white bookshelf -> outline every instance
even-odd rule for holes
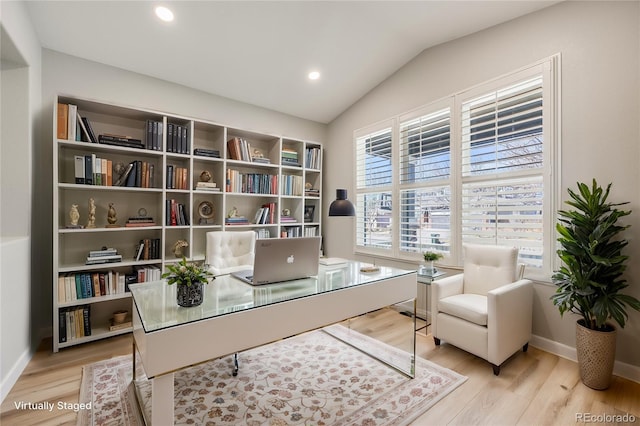
[[[69,96],[58,96],[54,102],[54,128],[53,221],[54,235],[53,308],[54,350],[129,332],[131,328],[109,331],[110,319],[115,310],[131,310],[131,300],[128,292],[103,295],[95,297],[58,300],[59,277],[64,275],[106,273],[131,274],[134,268],[151,267],[164,271],[165,265],[180,260],[173,254],[173,245],[180,238],[189,243],[183,253],[188,260],[203,261],[205,257],[206,233],[212,231],[256,230],[262,238],[268,231],[269,237],[321,235],[322,144],[315,142],[288,138],[230,127],[218,123]],[[154,181],[151,187],[137,187],[94,185],[75,183],[75,156],[92,156],[126,164],[136,160],[154,166]],[[141,149],[57,138],[58,103],[76,105],[79,115],[88,118],[96,136],[103,134],[124,135],[147,143],[147,119],[161,123],[162,133],[158,149]],[[90,306],[91,335],[60,340],[60,313],[84,306]],[[226,186],[229,170],[236,170],[246,176],[254,174],[275,176],[277,183],[272,194],[254,193],[245,190],[233,191]],[[242,138],[269,160],[269,164],[232,159],[226,142],[232,138]],[[122,262],[96,265],[85,265],[89,250],[98,250],[103,246],[116,248],[122,256]],[[187,129],[188,152],[171,152],[167,132],[170,125]],[[89,198],[93,198],[96,206],[95,228],[70,228],[69,208],[76,203],[80,214],[79,225],[87,225]],[[189,224],[169,225],[165,202],[172,199],[183,205]],[[136,261],[136,246],[143,239],[159,241],[158,258]],[[186,186],[182,189],[168,187],[167,169],[169,165],[185,170]],[[128,218],[137,216],[140,209],[146,210],[146,215],[153,218],[155,225],[143,227],[124,227]],[[195,189],[201,173],[206,170],[221,190],[217,192]],[[254,224],[257,209],[269,204],[275,206],[272,223]],[[226,224],[225,217],[234,208],[249,221],[245,224]],[[113,203],[117,213],[117,227],[107,227],[107,212],[109,203]],[[219,150],[220,159],[193,154],[195,149]],[[213,208],[213,215],[200,222],[199,205]],[[296,182],[296,191],[285,191],[280,182],[287,180]],[[282,159],[284,155],[297,157],[300,163],[294,166]],[[305,220],[305,212],[311,205],[314,216]],[[315,191],[305,192],[305,186],[311,186]],[[113,172],[112,183],[118,177]]]

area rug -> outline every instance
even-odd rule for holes
[[[175,373],[175,424],[271,426],[290,425],[341,425],[386,426],[407,425],[464,382],[466,377],[421,358],[416,359],[415,378],[411,379],[392,368],[322,331],[318,330],[240,353],[240,371],[237,377],[232,376],[232,357],[227,357],[201,364]],[[131,356],[124,356],[84,366],[80,402],[91,403],[92,410],[80,411],[77,425],[144,425],[134,394]],[[375,347],[377,352],[391,351],[397,355],[398,350],[360,334],[357,338]],[[148,412],[150,393],[150,382],[144,379],[139,385],[143,405]],[[355,332],[349,329],[348,334],[353,337]],[[333,327],[333,334],[341,333]]]

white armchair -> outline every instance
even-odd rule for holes
[[[210,271],[215,275],[224,275],[253,267],[256,235],[255,231],[215,231],[206,233],[206,250],[205,263],[210,266]]]
[[[517,262],[518,249],[509,247],[465,244],[463,248],[464,254],[464,273],[436,280],[432,284],[432,333],[436,346],[443,340],[490,362],[495,375],[499,374],[501,364],[521,348],[526,352],[531,335],[532,323],[533,288],[531,280],[521,279],[521,271]]]

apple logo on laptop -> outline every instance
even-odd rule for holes
[[[287,257],[287,263],[290,264],[294,263],[294,255],[292,254]]]

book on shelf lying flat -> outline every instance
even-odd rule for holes
[[[108,248],[104,249],[98,250],[93,250],[89,251],[89,257],[93,257],[108,256],[117,255],[117,249],[113,248]]]
[[[109,330],[112,331],[120,330],[132,327],[132,321],[130,320],[126,320],[123,322],[119,323],[115,323],[113,319],[111,319]]]
[[[105,256],[87,257],[85,264],[88,265],[107,263],[111,263],[120,262],[122,261],[122,255],[107,255]]]

